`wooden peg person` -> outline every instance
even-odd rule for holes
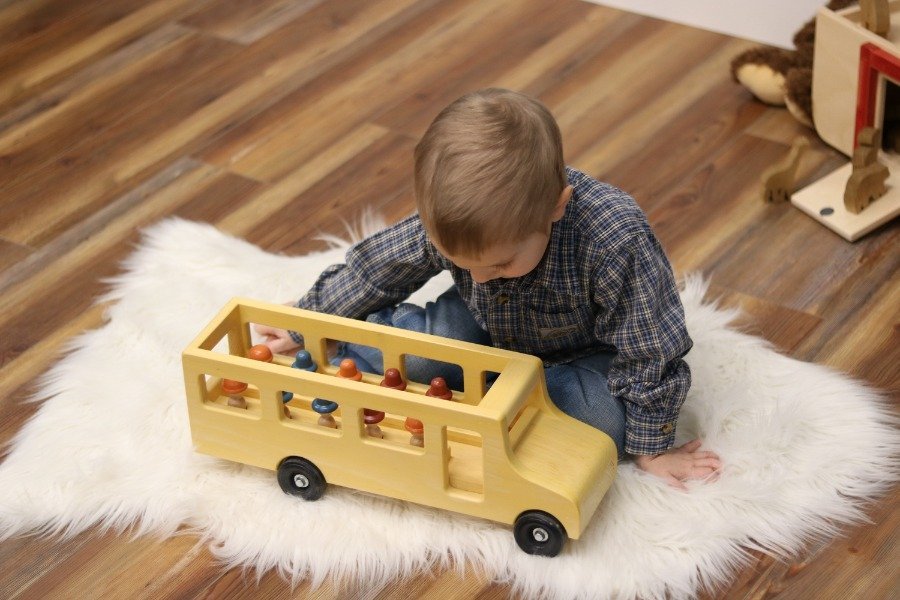
[[[248,386],[246,383],[228,379],[224,379],[221,384],[223,393],[228,396],[228,406],[230,406],[245,409],[249,407],[243,395]]]
[[[295,355],[295,359],[291,365],[291,368],[293,368],[310,372],[317,372],[318,366],[312,358],[309,352],[305,350],[300,350]],[[284,405],[284,412],[286,417],[291,418],[290,410],[286,403],[290,402],[293,398],[294,394],[292,392],[282,391],[282,398]]]
[[[384,420],[386,414],[382,411],[378,411],[371,409],[363,409],[366,434],[372,437],[383,439],[385,435],[379,425],[380,422]]]
[[[362,373],[358,369],[354,360],[350,358],[345,358],[340,363],[338,372],[336,373],[337,377],[357,381],[361,381],[362,377]]]
[[[424,447],[424,426],[422,422],[416,419],[409,417],[406,418],[404,426],[406,430],[411,434],[410,441],[410,445],[420,447]]]
[[[367,434],[373,437],[384,438],[384,434],[378,424],[385,419],[385,412],[366,408],[364,411],[364,420]],[[406,389],[406,383],[402,378],[398,369],[394,368],[390,368],[385,371],[383,380],[380,382],[380,386],[402,391]]]
[[[312,403],[312,409],[320,415],[318,419],[318,425],[334,429],[338,428],[337,424],[332,414],[338,407],[338,403],[320,398],[315,398]]]
[[[272,362],[273,358],[273,355],[270,349],[264,344],[257,344],[250,348],[247,353],[247,358],[264,362]]]
[[[429,388],[426,393],[426,396],[439,398],[448,400],[452,399],[453,392],[449,388],[444,377],[436,377],[431,380]]]

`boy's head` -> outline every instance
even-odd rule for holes
[[[511,248],[536,236],[548,236],[551,223],[561,217],[571,191],[568,187],[559,128],[549,111],[538,101],[517,92],[491,88],[470,93],[453,102],[435,118],[415,150],[415,189],[418,212],[429,235],[437,246],[447,255],[478,258],[500,247]]]

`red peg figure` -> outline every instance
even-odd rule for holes
[[[364,422],[367,435],[382,439],[384,438],[384,434],[379,425],[378,424],[385,419],[385,414],[383,411],[379,411],[364,408]]]
[[[375,437],[383,439],[385,435],[378,424],[385,419],[385,412],[366,408],[364,411],[364,422],[366,427],[366,431],[369,436]],[[406,383],[400,375],[399,370],[391,368],[385,371],[384,379],[380,382],[380,386],[400,390],[402,391],[406,389]]]
[[[453,392],[449,388],[444,378],[442,377],[436,377],[431,380],[429,389],[426,393],[426,396],[439,398],[447,400],[452,399]]]
[[[222,391],[229,397],[228,406],[246,409],[248,405],[242,393],[249,387],[246,383],[228,379],[224,379],[222,382]]]
[[[402,391],[406,390],[407,385],[401,376],[400,371],[395,368],[388,368],[384,374],[384,378],[380,384],[382,387],[386,387]]]

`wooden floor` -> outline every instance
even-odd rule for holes
[[[35,405],[24,404],[37,377],[74,333],[101,325],[101,308],[91,304],[138,238],[138,229],[170,215],[206,221],[274,252],[303,253],[318,247],[310,233],[342,230],[341,221],[372,205],[394,221],[412,209],[411,151],[436,111],[464,92],[490,85],[519,89],[542,98],[561,122],[569,164],[630,191],[646,211],[678,273],[703,272],[712,280],[712,292],[747,310],[744,326],[791,356],[832,366],[887,391],[897,404],[900,390],[900,255],[896,222],[851,245],[791,207],[760,202],[759,173],[785,153],[796,134],[813,136],[781,110],[766,108],[729,80],[728,61],[750,43],[573,0],[256,0],[119,0],[80,2],[65,0],[0,0],[0,444],[8,441],[34,413]],[[293,589],[276,575],[223,570],[191,535],[162,541],[91,531],[69,540],[22,538],[0,542],[0,598],[349,598],[365,592],[330,583],[314,591],[305,582]],[[785,563],[761,556],[726,589],[708,592],[715,598],[887,599],[900,590],[900,508],[897,493],[871,507],[872,524],[849,529],[846,536]],[[400,581],[377,598],[506,598],[509,590],[474,573],[443,572]],[[799,172],[803,184],[828,172],[846,160],[815,138]]]

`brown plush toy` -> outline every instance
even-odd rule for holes
[[[815,38],[815,19],[811,19],[795,35],[793,39],[796,49],[792,51],[767,46],[749,49],[734,58],[731,65],[731,72],[734,80],[747,88],[760,100],[768,104],[786,107],[796,119],[809,127],[813,127],[811,90],[812,84],[812,72]],[[856,3],[855,0],[832,0],[826,5],[830,10],[837,11]]]

